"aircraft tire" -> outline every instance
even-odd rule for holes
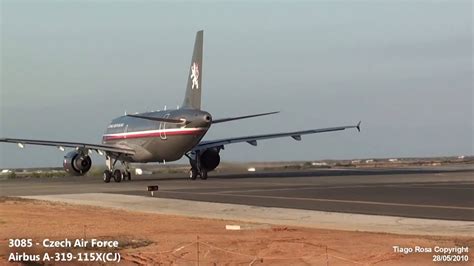
[[[208,171],[204,169],[201,171],[200,177],[202,180],[206,180],[208,177]]]
[[[109,183],[111,179],[111,172],[109,170],[105,170],[103,174],[103,179],[105,183]]]
[[[190,180],[194,180],[196,179],[198,174],[197,169],[196,171],[193,167],[191,170],[190,168],[189,174],[189,178]]]
[[[118,169],[116,169],[113,174],[114,181],[118,183],[122,181],[123,176],[122,172]]]
[[[127,171],[126,170],[124,175],[128,181],[131,181],[131,172]]]

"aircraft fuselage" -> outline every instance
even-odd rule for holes
[[[212,123],[212,116],[207,112],[199,110],[185,109],[179,109],[142,113],[138,115],[149,117],[182,120],[183,124],[154,121],[125,115],[114,119],[108,126],[102,138],[102,143],[105,144],[134,149],[136,151],[134,155],[127,158],[128,161],[135,162],[153,162],[174,161],[179,159],[187,152],[197,145],[204,136]]]

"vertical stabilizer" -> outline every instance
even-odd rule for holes
[[[203,30],[197,32],[194,47],[193,53],[188,76],[187,81],[186,91],[182,107],[188,109],[201,109],[201,94],[202,86],[201,88],[202,70],[202,65],[203,43]]]

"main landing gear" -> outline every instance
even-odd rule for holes
[[[189,171],[189,177],[191,180],[195,180],[198,176],[203,180],[206,180],[208,176],[208,171],[205,169],[201,169],[200,171],[195,168],[191,168]]]
[[[202,166],[200,159],[199,153],[198,151],[193,153],[187,154],[184,155],[188,157],[188,158],[191,165],[191,169],[189,171],[189,179],[191,180],[195,180],[199,176],[202,180],[206,180],[208,176],[208,170]]]
[[[119,159],[114,159],[113,163],[112,164],[112,160],[108,155],[106,159],[106,164],[107,168],[104,172],[103,175],[103,179],[105,183],[109,183],[112,179],[116,182],[118,183],[122,181],[128,180],[129,182],[131,179],[131,174],[129,166],[129,162],[121,161],[123,166],[124,166],[124,170],[116,169],[115,170],[115,165],[118,160]]]

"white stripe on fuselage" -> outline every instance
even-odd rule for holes
[[[125,132],[119,133],[105,134],[102,136],[125,136],[143,134],[163,133],[180,132],[187,132],[202,131],[207,129],[205,128],[174,128],[170,129],[166,129],[150,130],[141,131]]]

